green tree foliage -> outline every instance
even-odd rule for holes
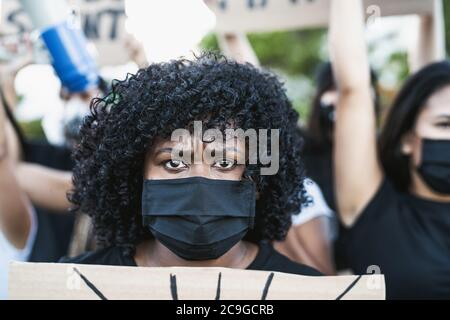
[[[321,54],[324,48],[326,32],[323,28],[297,31],[258,33],[252,33],[248,35],[249,40],[260,62],[263,66],[280,70],[289,75],[303,75],[309,77],[313,77],[317,66],[322,60]],[[205,37],[201,43],[202,47],[207,50],[219,50],[218,42],[215,34],[211,33]]]
[[[445,24],[446,38],[446,42],[447,56],[450,51],[450,0],[443,0],[444,10]]]
[[[322,29],[315,29],[313,30],[306,30],[287,32],[262,33],[249,35],[249,40],[256,54],[263,65],[282,70],[289,75],[296,75],[301,74],[310,77],[314,76],[316,67],[321,61],[320,53],[322,52],[325,42],[326,31]]]

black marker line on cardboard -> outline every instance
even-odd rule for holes
[[[81,278],[90,289],[102,300],[108,300],[97,287],[82,274],[77,268],[73,268],[73,269]]]
[[[355,286],[360,279],[361,279],[362,275],[359,275],[344,291],[344,292],[339,295],[336,299],[336,300],[340,300]]]
[[[270,286],[274,277],[274,272],[270,273],[268,277],[265,285],[263,291],[262,295],[261,300],[266,300]]]
[[[170,274],[170,288],[173,301],[174,300],[178,300],[177,285],[176,279],[176,275],[174,275]]]
[[[215,300],[220,300],[221,290],[221,277],[222,277],[221,273],[219,273],[218,278],[218,282],[217,287]]]

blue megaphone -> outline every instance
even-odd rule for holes
[[[52,0],[21,0],[22,6],[29,15],[34,26],[40,31],[41,37],[49,52],[52,60],[52,64],[56,73],[64,86],[72,93],[83,92],[98,85],[99,79],[98,69],[94,60],[87,50],[87,41],[81,29],[72,22],[69,15],[70,10],[65,0],[60,0],[56,1]]]

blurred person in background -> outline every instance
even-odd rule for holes
[[[32,51],[29,47],[27,52],[10,60],[4,61],[0,66],[0,94],[2,150],[6,150],[2,159],[0,190],[3,195],[0,206],[0,277],[0,298],[5,299],[9,261],[55,262],[65,255],[76,255],[93,248],[91,226],[87,216],[80,214],[76,216],[69,212],[70,204],[67,199],[67,193],[72,187],[72,168],[71,149],[78,141],[78,128],[81,124],[83,115],[89,112],[89,103],[93,96],[107,90],[105,82],[100,82],[102,86],[92,89],[88,92],[73,94],[62,88],[60,97],[69,102],[75,100],[78,109],[64,125],[64,139],[68,142],[61,146],[50,144],[46,141],[32,140],[26,138],[14,115],[17,103],[17,97],[14,84],[17,73],[33,61]]]
[[[22,129],[14,115],[18,101],[14,85],[17,73],[34,61],[32,44],[26,38],[27,50],[21,54],[16,53],[17,48],[5,48],[13,53],[14,58],[0,65],[0,90],[1,106],[6,115],[6,138],[8,142],[9,156],[13,164],[15,177],[19,185],[32,204],[35,218],[32,228],[35,232],[27,260],[34,262],[55,262],[65,255],[74,256],[95,248],[92,231],[92,225],[88,216],[81,213],[74,215],[69,212],[70,204],[67,198],[67,193],[72,187],[72,174],[73,162],[71,156],[72,149],[79,141],[79,129],[83,121],[84,116],[89,113],[90,102],[94,98],[106,95],[109,89],[108,83],[100,76],[96,85],[81,92],[72,92],[65,87],[61,86],[60,97],[63,102],[63,108],[61,112],[56,110],[47,118],[43,119],[42,124],[47,140],[36,140],[25,137]],[[126,43],[125,49],[128,53],[131,60],[140,65],[146,65],[145,56],[142,46],[131,36]]]
[[[330,49],[338,92],[338,101],[336,111],[334,157],[336,192],[338,210],[341,221],[348,227],[346,255],[350,266],[357,274],[364,274],[371,270],[385,275],[387,299],[448,299],[450,295],[450,107],[450,63],[446,61],[427,66],[407,80],[392,106],[381,134],[379,149],[377,144],[376,115],[371,91],[369,66],[364,36],[364,12],[361,0],[333,1],[331,11]]]
[[[35,230],[33,239],[30,243],[31,248],[26,260],[41,262],[55,262],[62,256],[67,254],[74,234],[75,217],[68,212],[70,204],[67,199],[67,193],[72,187],[72,168],[71,151],[68,147],[51,145],[44,141],[38,141],[27,139],[14,116],[15,109],[17,101],[14,86],[16,74],[24,67],[32,62],[32,54],[26,54],[0,66],[1,82],[0,91],[1,107],[6,119],[4,128],[9,152],[9,156],[16,181],[24,194],[33,207],[34,219],[30,230]],[[2,233],[9,232],[3,229]],[[82,252],[86,249],[74,253]]]
[[[319,66],[316,78],[316,91],[312,101],[311,112],[306,128],[301,130],[305,138],[304,159],[308,177],[309,177],[317,183],[322,191],[327,204],[332,210],[336,211],[336,204],[334,186],[333,163],[332,159],[334,140],[334,130],[336,118],[336,107],[338,100],[338,90],[334,78],[332,66],[330,62],[326,62]],[[378,91],[377,78],[375,72],[371,69],[371,91],[373,99],[372,105],[375,107],[376,120],[380,118],[380,100]]]
[[[34,242],[37,228],[36,215],[28,198],[21,188],[15,175],[14,164],[9,148],[7,136],[7,124],[5,111],[2,106],[0,109],[0,299],[6,299],[7,285],[8,267],[9,261],[27,261],[31,252]]]
[[[333,243],[337,236],[337,227],[335,214],[328,206],[318,185],[308,177],[304,182],[305,194],[306,200],[299,209],[300,215],[296,211],[292,216],[292,225],[284,241],[278,241],[274,243],[274,247],[280,252],[294,261],[312,266],[326,275],[335,275],[335,265],[333,259]]]
[[[62,102],[62,106],[59,108],[55,108],[54,112],[47,113],[42,120],[42,126],[48,143],[55,146],[64,147],[71,150],[79,140],[79,129],[85,116],[89,114],[89,109],[92,99],[97,97],[106,95],[109,89],[107,82],[101,77],[99,77],[98,83],[95,87],[89,88],[86,91],[73,93],[63,86],[60,88],[59,96]]]
[[[324,212],[332,212],[324,217],[315,219],[315,223],[332,231],[327,233],[329,236],[327,243],[327,251],[331,257],[333,264],[337,270],[344,270],[348,268],[345,261],[343,250],[345,243],[345,239],[344,235],[346,231],[345,227],[340,223],[336,215],[336,204],[333,168],[334,129],[336,120],[336,107],[338,100],[338,92],[334,78],[332,66],[330,62],[326,62],[319,66],[316,78],[316,91],[312,101],[311,114],[306,127],[301,129],[303,135],[305,140],[305,144],[303,153],[307,175],[318,185],[325,200],[325,204],[328,209]],[[380,117],[381,111],[377,77],[374,71],[371,69],[371,91],[377,122]]]
[[[15,81],[17,73],[34,61],[34,51],[28,37],[24,36],[20,43],[12,42],[2,43],[3,52],[9,52],[8,59],[4,59],[0,65],[0,105],[2,113],[2,124],[1,128],[5,141],[3,148],[7,148],[7,156],[8,166],[3,166],[2,171],[10,170],[3,178],[0,189],[9,201],[4,203],[5,210],[0,210],[3,219],[7,219],[9,213],[18,211],[13,222],[3,223],[0,233],[0,257],[1,265],[0,294],[2,299],[6,297],[6,280],[8,263],[12,261],[53,262],[68,254],[73,256],[94,248],[92,240],[92,226],[88,217],[82,214],[75,216],[68,211],[70,204],[67,199],[67,193],[72,187],[72,167],[71,150],[78,141],[78,134],[82,119],[89,111],[90,100],[99,95],[104,95],[108,88],[106,82],[99,78],[99,85],[84,92],[72,93],[63,86],[59,92],[66,110],[56,121],[56,136],[59,141],[54,140],[55,135],[47,135],[48,141],[31,140],[25,136],[22,129],[14,115],[18,101],[15,89]],[[132,59],[137,53],[136,46],[132,43],[127,45]],[[20,211],[24,206],[28,212]]]

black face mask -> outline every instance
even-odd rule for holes
[[[253,182],[247,181],[213,180],[199,177],[192,178],[160,180],[145,180],[143,185],[142,204],[143,223],[152,233],[156,239],[178,256],[186,260],[204,260],[217,259],[227,252],[245,236],[249,228],[253,228],[255,213],[255,186]]]
[[[422,151],[422,162],[418,170],[419,173],[427,185],[436,192],[443,194],[450,194],[450,140],[437,140],[423,139],[422,144],[423,144]]]
[[[320,110],[320,125],[328,140],[331,141],[333,136],[333,130],[335,122],[336,110],[334,105],[332,104],[325,104],[321,103]]]
[[[334,105],[333,104],[329,104],[321,103],[320,106],[320,120],[323,126],[328,127],[326,128],[331,128],[334,126],[336,114],[336,109]]]

